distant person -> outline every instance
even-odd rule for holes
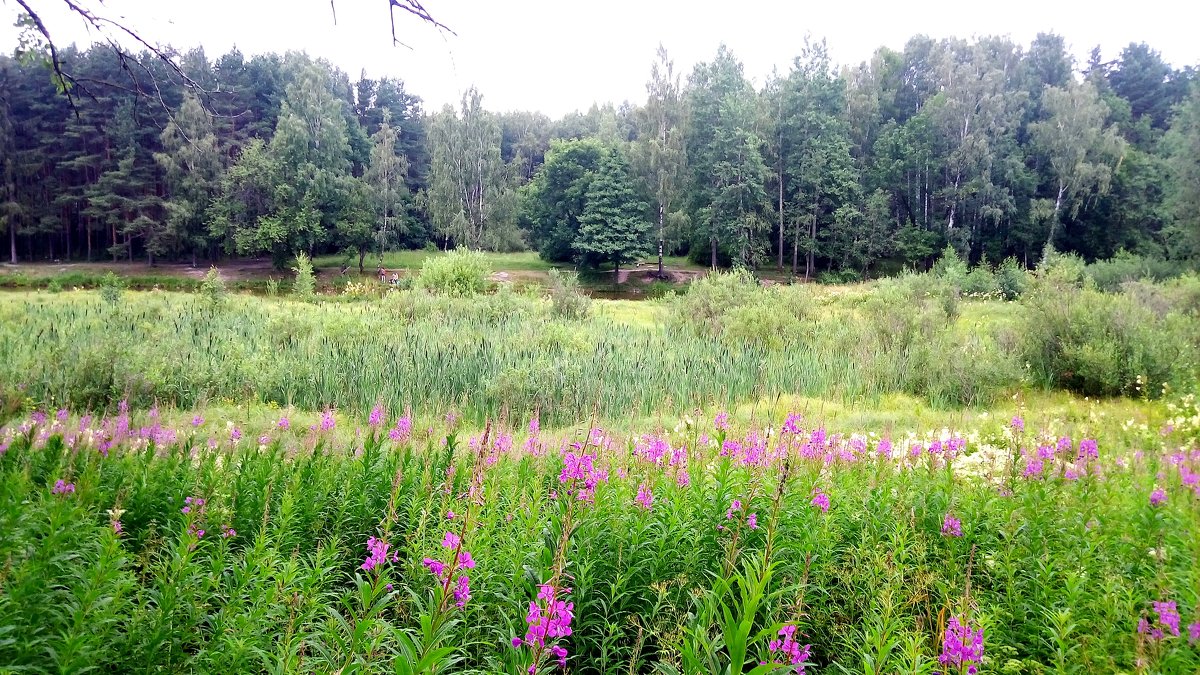
[[[378,268],[378,275],[380,284],[385,284],[387,281],[386,276],[386,272],[383,267]]]
[[[391,285],[395,286],[398,285],[398,273],[394,272],[393,272],[390,279]]]

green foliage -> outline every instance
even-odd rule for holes
[[[482,293],[487,289],[488,281],[492,271],[487,259],[482,253],[465,249],[458,249],[443,256],[430,257],[426,259],[415,281],[415,287],[434,293],[454,297],[468,297]]]
[[[1200,659],[1185,629],[1195,618],[1198,526],[1190,487],[1161,479],[1176,451],[1200,439],[1195,397],[1129,406],[1151,429],[1098,415],[1038,412],[1052,433],[1011,428],[1008,413],[979,418],[940,434],[882,424],[839,426],[787,414],[787,406],[762,406],[748,425],[736,415],[718,429],[700,415],[599,432],[572,451],[594,458],[586,499],[562,497],[572,486],[562,447],[581,438],[569,429],[525,432],[493,419],[488,431],[458,422],[413,420],[414,433],[394,440],[339,410],[335,430],[309,431],[320,413],[284,409],[251,421],[229,407],[147,413],[134,409],[91,419],[98,426],[136,430],[97,451],[100,439],[67,436],[82,420],[36,422],[26,414],[1,432],[0,495],[5,591],[0,597],[0,662],[16,672],[164,672],[525,673],[538,654],[529,644],[513,648],[542,584],[570,585],[572,635],[558,641],[571,671],[758,674],[794,670],[777,648],[784,627],[792,626],[810,669],[872,673],[929,673],[938,667],[943,622],[952,615],[985,630],[983,671],[1040,668],[1055,672],[1195,672]],[[470,575],[470,595],[461,608],[423,561],[450,560],[460,551],[442,546],[447,531],[459,537],[474,566],[449,572]],[[1137,638],[1137,622],[1156,619],[1152,601],[1177,602],[1182,635],[1151,644]],[[1072,449],[1036,465],[1020,451],[1062,438]],[[786,457],[757,460],[752,453],[765,438],[797,445]],[[364,570],[368,537],[387,543],[386,561]],[[136,429],[171,429],[177,438],[146,446]],[[1099,459],[1074,459],[1085,438],[1096,440]],[[561,325],[553,339],[568,350],[578,331]],[[960,518],[962,537],[942,534],[946,516]],[[549,379],[539,391],[548,398],[565,394]],[[813,505],[816,490],[830,499],[828,513]],[[543,653],[539,674],[561,670]],[[1149,503],[1157,486],[1166,502]],[[299,431],[279,428],[283,416]]]
[[[295,256],[295,263],[292,269],[295,275],[292,290],[292,296],[301,301],[312,301],[315,297],[316,282],[312,263],[307,253],[301,252]]]
[[[1030,283],[1029,273],[1015,258],[1009,257],[1002,262],[996,273],[996,282],[998,291],[1005,300],[1015,300],[1024,294]]]
[[[201,285],[200,292],[211,306],[216,307],[222,304],[226,301],[228,293],[225,282],[217,268],[213,266],[207,272]]]
[[[278,296],[279,292],[279,280],[272,277],[267,279],[265,288],[267,296],[273,298]]]
[[[114,306],[120,301],[122,293],[125,287],[125,283],[123,279],[109,270],[101,279],[99,288],[100,296],[107,305]]]
[[[1199,362],[1194,340],[1188,337],[1194,326],[1177,312],[1157,314],[1135,296],[1127,294],[1106,294],[1095,290],[1059,285],[1040,289],[1026,300],[1029,317],[1023,334],[1024,356],[1036,380],[1047,386],[1062,387],[1082,394],[1103,396],[1132,395],[1156,397],[1164,392],[1163,386],[1186,387],[1195,381]]]
[[[581,319],[587,316],[591,308],[591,299],[581,289],[577,272],[552,269],[548,272],[552,314],[557,317],[568,319]]]
[[[627,264],[651,253],[649,225],[645,217],[646,205],[640,198],[631,180],[627,164],[617,151],[609,151],[603,156],[596,172],[589,184],[584,199],[584,209],[579,219],[579,230],[572,243],[572,248],[584,263],[594,265],[610,261],[618,271],[622,264]]]

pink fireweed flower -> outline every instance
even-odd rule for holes
[[[781,428],[781,433],[786,434],[799,435],[802,430],[800,426],[803,418],[800,414],[793,412],[789,412]]]
[[[197,414],[192,419],[191,424],[194,428],[203,425],[205,420],[201,415]]]
[[[1085,460],[1098,459],[1098,443],[1093,439],[1083,439],[1080,442],[1077,458],[1079,460]]]
[[[278,420],[276,427],[280,429],[285,430],[290,429],[290,421],[285,415]]]
[[[199,515],[203,513],[206,503],[205,499],[198,497],[190,497],[185,498],[185,506],[181,509],[181,513],[188,514],[194,511]]]
[[[1167,501],[1167,495],[1164,489],[1160,487],[1155,487],[1150,496],[1150,504],[1155,507],[1162,505]]]
[[[388,553],[391,545],[381,539],[373,537],[369,537],[367,542],[368,556],[360,566],[362,570],[370,571],[377,567],[387,563],[389,559]],[[391,559],[393,562],[398,561],[398,554],[393,553]]]
[[[738,500],[736,499],[732,501],[730,506],[727,510],[726,516],[725,516],[727,520],[732,519],[734,513],[741,510],[743,504]]]
[[[473,569],[476,567],[476,563],[473,558],[470,552],[465,550],[461,550],[457,558],[458,562],[458,567],[464,569]]]
[[[676,480],[678,487],[686,487],[690,485],[690,476],[687,470],[681,470],[678,475]]]
[[[378,428],[383,422],[385,415],[384,409],[381,405],[377,404],[372,409],[369,414],[368,425],[371,428]]]
[[[235,443],[242,438],[242,433],[240,429],[236,426],[232,426],[229,433],[231,441]]]
[[[727,412],[722,411],[717,413],[714,419],[714,428],[718,430],[729,430],[729,416]]]
[[[1044,463],[1041,459],[1037,459],[1030,457],[1027,461],[1026,466],[1023,473],[1023,477],[1029,479],[1034,479],[1041,478],[1044,468]]]
[[[651,510],[654,499],[652,492],[644,483],[639,485],[637,496],[636,496],[635,500],[638,505],[647,510]]]
[[[72,494],[76,492],[76,487],[74,483],[67,482],[59,478],[55,483],[51,490],[52,494],[59,495]]]
[[[827,513],[831,505],[829,497],[824,493],[818,490],[817,490],[810,503],[814,506],[820,509],[823,513]]]
[[[235,537],[237,533],[235,529],[230,526],[226,525],[222,531],[221,537],[224,539],[229,539]]]
[[[448,510],[446,514],[445,515],[446,519],[451,520],[453,520],[456,516],[455,512],[452,510]]]
[[[892,457],[892,450],[893,446],[890,439],[884,438],[879,441],[876,447],[876,452],[878,456],[889,459]]]
[[[122,523],[118,520],[112,520],[111,525],[115,535],[121,535],[123,532],[123,527]]]
[[[947,513],[944,518],[941,530],[941,535],[949,537],[962,537],[961,520],[951,515],[952,514]]]
[[[559,598],[570,593],[570,588],[555,589],[551,584],[541,584],[536,600],[529,603],[529,610],[526,617],[527,630],[523,643],[529,646],[545,647],[546,641],[570,636],[572,634],[571,623],[573,616],[574,603],[564,601]]]
[[[397,419],[395,425],[389,432],[389,439],[395,442],[404,442],[410,437],[412,428],[412,422],[410,414],[406,413]]]
[[[258,441],[260,445],[265,445],[269,444],[270,440],[268,435],[263,435],[259,437]]]
[[[444,548],[453,549],[459,546],[461,542],[461,538],[453,532],[447,531],[445,534],[441,544]]]
[[[944,665],[956,667],[960,669],[965,665],[967,674],[974,675],[977,671],[977,664],[981,662],[984,649],[983,642],[983,629],[975,630],[956,616],[952,616],[945,630],[943,641],[943,651],[939,658],[939,662]]]
[[[777,633],[783,640],[777,639],[769,641],[768,648],[773,654],[778,653],[775,657],[785,659],[781,662],[796,666],[794,671],[800,675],[805,672],[804,665],[811,653],[811,645],[802,646],[793,638],[797,629],[795,625],[786,625]]]
[[[757,513],[751,513],[747,518],[747,524],[751,530],[758,529],[757,520]]]
[[[1194,644],[1200,641],[1200,621],[1199,621],[1188,624],[1189,644]]]
[[[459,608],[464,608],[466,603],[470,598],[470,590],[469,586],[470,580],[469,576],[464,574],[457,577],[453,594],[455,601],[455,605]]]
[[[65,408],[61,408],[56,413],[56,420],[61,423],[64,423],[68,421],[70,414],[69,410]]]
[[[422,563],[436,578],[442,579],[445,571],[445,564],[438,560],[426,557]]]
[[[1153,607],[1158,619],[1158,623],[1172,636],[1178,637],[1180,634],[1180,615],[1178,612],[1176,603],[1173,601],[1152,602]]]
[[[538,416],[534,416],[530,421],[528,427],[528,434],[534,435],[538,434],[540,430],[540,421]]]
[[[332,409],[326,409],[322,414],[320,422],[320,430],[323,432],[335,429],[336,423],[334,412]]]
[[[1023,419],[1019,416],[1014,416],[1010,422],[1010,427],[1013,431],[1018,433],[1023,432],[1025,428],[1025,424]]]

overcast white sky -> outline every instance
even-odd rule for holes
[[[1200,64],[1200,42],[1194,34],[1200,12],[1191,0],[1142,0],[1117,6],[1110,0],[913,0],[774,0],[614,0],[583,2],[572,0],[424,0],[428,11],[458,33],[446,36],[412,17],[397,12],[397,33],[412,48],[392,47],[386,0],[336,0],[337,25],[327,0],[107,0],[105,12],[123,17],[147,37],[182,48],[201,44],[213,59],[235,45],[246,54],[297,49],[331,60],[356,79],[364,67],[369,76],[400,76],[431,110],[453,101],[472,83],[483,93],[485,106],[494,110],[536,109],[555,117],[597,102],[642,101],[656,45],[662,41],[685,77],[696,62],[710,59],[722,41],[745,63],[747,74],[759,85],[774,67],[785,73],[807,34],[827,39],[834,62],[855,64],[867,59],[879,45],[900,49],[911,35],[922,33],[935,37],[1005,34],[1027,46],[1038,32],[1061,33],[1080,63],[1094,45],[1100,45],[1106,59],[1113,59],[1130,41],[1146,41],[1176,67]],[[63,0],[27,0],[42,14],[57,42],[90,40],[83,24],[64,10]],[[0,47],[10,52],[16,33],[9,27],[18,7],[14,0],[0,0]]]

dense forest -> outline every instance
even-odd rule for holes
[[[947,244],[972,261],[1036,263],[1048,245],[1094,260],[1125,252],[1188,262],[1200,256],[1200,84],[1193,69],[1174,70],[1147,44],[1131,44],[1109,62],[1096,49],[1086,64],[1074,63],[1061,36],[1042,34],[1027,47],[996,36],[975,40],[912,38],[900,52],[881,47],[869,61],[849,68],[832,64],[823,42],[804,41],[790,69],[755,88],[735,55],[722,46],[712,59],[682,74],[662,48],[650,67],[646,101],[598,106],[554,120],[537,112],[488,112],[479,91],[467,90],[460,105],[430,113],[399,78],[353,79],[327,62],[298,53],[246,57],[235,50],[212,61],[200,48],[177,56],[178,71],[149,54],[131,62],[102,47],[62,52],[77,81],[70,100],[59,91],[44,64],[0,57],[0,230],[6,230],[11,261],[129,259],[202,261],[231,256],[269,256],[281,267],[295,252],[344,252],[358,262],[381,249],[460,246],[496,250],[536,249],[546,259],[589,266],[620,265],[661,252],[717,266],[779,267],[800,275],[871,276],[930,264]]]

